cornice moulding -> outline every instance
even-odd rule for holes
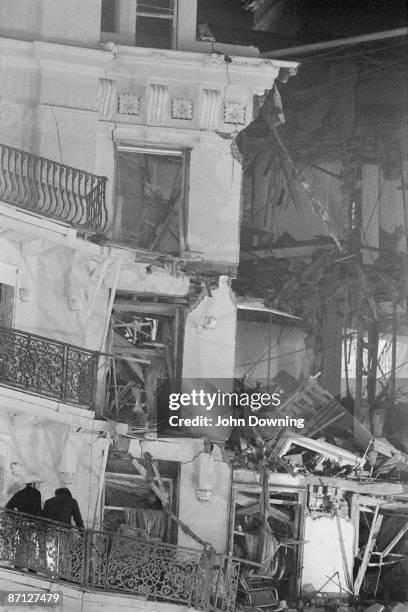
[[[225,63],[224,54],[192,52],[188,51],[147,49],[139,47],[121,46],[112,45],[110,49],[97,49],[39,41],[30,42],[0,37],[0,55],[13,61],[25,62],[31,60],[35,62],[59,64],[73,64],[75,68],[97,73],[103,70],[106,78],[112,78],[107,75],[127,74],[135,64],[145,64],[166,67],[170,66],[196,70],[200,69],[207,72],[207,79],[212,81],[217,73],[225,77],[227,65],[230,78],[235,75],[250,78],[252,82],[261,79],[274,79],[281,68],[294,68],[298,67],[298,62],[268,59],[255,57],[230,56],[230,63]]]

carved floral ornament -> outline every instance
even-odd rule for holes
[[[118,110],[119,114],[132,115],[140,115],[140,96],[132,93],[120,93],[118,97]]]
[[[219,129],[222,123],[239,126],[246,124],[246,115],[247,109],[246,104],[236,100],[225,100],[222,92],[219,88],[203,87],[200,92],[197,102],[191,97],[179,96],[170,97],[169,90],[166,84],[153,83],[148,86],[144,97],[133,92],[120,92],[117,97],[117,111],[119,115],[139,117],[145,108],[146,114],[146,123],[156,125],[161,125],[173,120],[185,120],[190,121],[195,120],[199,125],[201,129],[210,130]]]
[[[193,120],[193,101],[189,98],[184,97],[182,98],[172,98],[172,119],[178,119]]]
[[[239,102],[229,101],[224,103],[224,122],[227,124],[231,124],[244,125],[245,121],[246,109],[245,105]]]

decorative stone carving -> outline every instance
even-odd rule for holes
[[[104,120],[112,120],[116,112],[117,106],[117,95],[116,82],[112,80],[108,79],[99,79],[98,94],[98,110],[100,118]]]
[[[26,287],[21,287],[19,290],[19,297],[22,302],[27,302],[32,301],[31,289]]]
[[[217,89],[203,89],[201,96],[201,111],[200,124],[203,129],[214,129],[218,127],[219,114],[221,103],[221,92]]]
[[[120,114],[131,115],[140,115],[140,97],[135,94],[131,93],[120,93],[118,100],[118,111]]]
[[[167,86],[159,84],[150,84],[147,90],[147,123],[160,124],[164,123],[166,116],[166,111],[168,103],[169,95]]]
[[[179,119],[192,120],[193,116],[193,101],[189,98],[184,97],[182,98],[172,98],[172,119]]]
[[[73,297],[69,297],[68,299],[68,303],[70,310],[75,311],[81,311],[83,306],[83,303],[81,299]]]
[[[227,124],[232,124],[245,125],[245,120],[246,108],[244,104],[237,102],[226,102],[224,105],[224,122]]]
[[[212,53],[210,54],[205,54],[204,57],[204,61],[205,65],[211,68],[218,67],[224,64],[225,64],[224,54],[218,53]]]

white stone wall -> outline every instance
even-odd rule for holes
[[[349,582],[346,577],[345,572],[352,578],[354,559],[354,544],[355,540],[354,527],[351,521],[341,517],[337,518],[328,516],[314,519],[307,515],[305,520],[302,581],[302,589],[310,593],[312,584],[314,590],[320,589],[326,582],[329,576],[337,575],[334,582],[327,584],[326,589],[330,592],[343,592],[349,588]],[[341,541],[343,542],[344,560],[342,550]],[[315,555],[318,550],[320,555]]]
[[[203,441],[185,438],[181,441],[173,439],[165,439],[154,441],[142,440],[130,440],[129,452],[136,457],[142,456],[142,452],[150,452],[153,458],[159,460],[180,462],[179,494],[179,518],[203,540],[212,544],[218,553],[222,553],[226,551],[228,532],[229,507],[231,483],[231,470],[230,465],[224,462],[219,447],[215,447],[213,452],[214,464],[211,493],[208,501],[201,501],[197,495],[198,479],[199,457],[204,448]],[[198,543],[179,529],[178,534],[178,545],[193,548],[201,548]]]
[[[257,380],[266,380],[269,372],[270,379],[274,378],[281,369],[297,379],[306,379],[312,374],[313,356],[308,348],[307,350],[304,342],[306,335],[301,329],[289,325],[283,328],[279,325],[272,323],[270,340],[271,350],[270,366],[268,369],[269,331],[269,324],[264,322],[239,320],[237,324],[237,342],[235,364],[236,362],[235,377],[240,378],[248,374],[250,378]]]
[[[67,3],[60,0],[23,1],[21,14],[6,0],[2,4],[0,39],[0,142],[108,177],[107,204],[112,225],[115,210],[114,189],[115,146],[119,144],[184,149],[190,152],[187,223],[187,243],[194,259],[234,265],[238,262],[241,203],[241,168],[229,150],[233,137],[252,120],[252,96],[271,86],[283,62],[232,56],[232,63],[226,63],[222,53],[198,53],[115,47],[105,50],[98,49],[100,0]],[[134,251],[103,247],[80,240],[69,227],[15,210],[0,203],[0,224],[7,230],[0,238],[2,249],[1,261],[20,269],[17,296],[15,327],[100,351],[105,329],[109,292],[115,285],[116,265],[122,260],[118,289],[158,294],[187,295],[190,279],[154,265],[150,275]],[[188,315],[185,333],[184,376],[231,379],[234,373],[236,308],[230,288],[224,280],[211,298],[206,299]],[[218,452],[210,501],[200,501],[197,495],[197,461],[193,458],[203,443],[194,441],[151,450],[155,459],[178,457],[181,464],[180,487],[180,518],[221,552],[225,550],[228,516],[230,470]],[[44,424],[21,418],[9,448],[11,455],[33,449],[37,469],[44,473],[44,498],[58,485],[63,460],[54,441],[63,439],[64,425],[54,422]],[[72,490],[89,522],[93,516],[102,451],[92,435],[70,433],[78,460]],[[215,329],[201,329],[201,320],[207,315],[217,320]],[[188,49],[188,27],[180,30],[184,49]],[[182,531],[179,544],[196,545]],[[107,258],[106,275],[95,294]],[[189,11],[190,25],[195,20]],[[45,419],[46,406],[40,414]],[[33,397],[33,414],[37,402]],[[26,454],[21,461],[30,462]]]
[[[3,393],[0,402],[0,428],[5,437],[7,448],[5,470],[5,485],[0,494],[0,506],[4,506],[16,490],[23,488],[28,474],[35,473],[41,481],[39,488],[43,502],[53,496],[56,488],[67,486],[78,502],[84,523],[88,527],[92,526],[96,510],[98,489],[105,441],[98,437],[98,433],[88,432],[75,426],[51,420],[53,414],[50,410],[50,420],[38,415],[36,404],[42,404],[41,400],[32,396],[32,411],[12,413],[6,411],[10,404],[4,401]]]
[[[75,41],[61,39],[62,44],[55,45],[48,42],[30,42],[0,38],[0,54],[2,58],[0,109],[0,143],[24,149],[62,163],[108,177],[107,204],[112,228],[116,204],[114,197],[115,145],[120,144],[190,150],[190,165],[188,181],[187,241],[189,250],[205,260],[236,264],[239,256],[239,227],[241,211],[241,167],[231,154],[230,148],[233,137],[253,119],[253,95],[271,86],[283,62],[237,57],[227,64],[222,55],[121,47],[108,51],[73,46]],[[50,20],[51,2],[43,0],[43,22]],[[96,11],[96,1],[87,3],[87,12]],[[82,13],[78,10],[74,18],[80,22]]]

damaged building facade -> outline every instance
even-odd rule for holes
[[[406,154],[393,123],[378,148],[370,141],[359,158],[355,150],[356,72],[340,61],[336,78],[344,84],[335,100],[308,97],[301,88],[317,75],[298,72],[298,61],[262,57],[255,47],[214,41],[198,23],[196,1],[127,2],[73,1],[65,8],[50,0],[26,2],[18,15],[8,0],[0,8],[0,241],[1,245],[0,410],[0,590],[9,591],[63,592],[63,610],[232,610],[260,606],[279,610],[328,595],[335,609],[377,600],[402,601],[408,527],[405,440],[389,433],[404,426],[404,396],[398,381],[404,379],[405,256]],[[157,408],[169,394],[193,389],[250,395],[276,392],[282,400],[277,407],[256,409],[259,425],[238,425],[252,413],[247,407],[217,406],[211,414],[225,419],[224,427],[195,426],[191,406],[179,410],[188,423],[172,434],[162,426],[169,415]],[[37,482],[44,501],[59,487],[68,487],[80,506],[86,531],[4,510],[7,500],[29,480]],[[322,154],[321,138],[325,120],[342,125],[346,133],[330,135]],[[393,150],[394,167],[384,169],[385,144]],[[285,426],[288,418],[303,426]]]

